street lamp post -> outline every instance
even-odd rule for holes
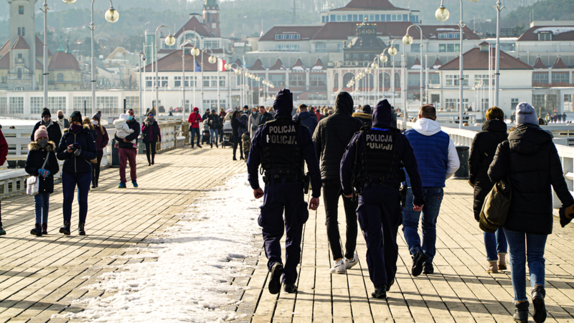
[[[182,118],[185,123],[185,108],[186,107],[185,92],[186,88],[185,83],[186,82],[185,75],[185,50],[184,46],[185,46],[191,43],[190,39],[185,41],[185,42],[180,45],[180,47],[182,50],[182,79],[181,83],[182,89]]]
[[[404,45],[411,45],[413,42],[413,37],[408,34],[411,27],[416,27],[419,29],[420,35],[420,59],[419,57],[420,65],[420,101],[422,106],[424,104],[423,99],[423,88],[424,90],[423,83],[423,51],[424,53],[423,44],[423,33],[421,27],[418,25],[412,25],[408,27],[406,31],[406,35],[404,36],[402,41]],[[405,50],[405,54],[406,56],[406,52]]]
[[[145,66],[146,57],[144,53],[143,52],[140,56],[139,67],[139,112],[140,120],[143,120],[143,114],[142,87],[142,83],[143,85],[142,76],[142,62],[144,63],[143,65]]]
[[[190,52],[193,58],[193,107],[189,107],[191,111],[194,106],[195,108],[196,100],[196,89],[197,85],[196,66],[196,57],[200,54],[200,50],[196,47],[194,47],[194,48],[190,50]]]
[[[389,62],[388,61],[388,57],[385,54],[389,47],[385,48],[379,57],[379,60],[382,66],[383,77],[382,80],[383,85],[382,86],[382,98],[384,101],[385,97],[385,63]]]
[[[459,72],[460,72],[459,89],[459,128],[463,129],[462,128],[463,120],[463,108],[464,104],[463,89],[464,74],[463,61],[463,34],[465,25],[463,22],[463,0],[460,0],[460,22],[459,20],[460,36],[459,34],[460,41]],[[444,0],[441,0],[441,6],[436,10],[435,15],[436,19],[441,22],[445,22],[449,18],[450,14],[448,10],[444,6]],[[477,2],[480,0],[469,0],[472,2]]]
[[[494,102],[494,106],[499,106],[499,101],[500,79],[500,12],[506,7],[502,6],[502,5],[500,0],[498,0],[495,7],[494,7],[497,11],[497,24],[496,45],[496,49],[495,72],[495,84]]]
[[[209,49],[203,49],[201,52],[201,103],[203,108],[204,100],[204,85],[203,81],[204,69],[204,62],[203,57],[204,59],[204,53],[206,50],[210,52],[209,53],[210,57],[209,57],[208,61],[210,64],[214,64],[216,62],[216,58],[212,56],[212,51]],[[209,80],[208,82],[208,87],[209,85]]]
[[[394,109],[395,106],[395,96],[396,98],[395,91],[396,86],[395,81],[395,56],[398,52],[398,50],[393,46],[394,42],[398,39],[393,39],[391,42],[391,47],[388,48],[388,52],[393,58],[392,66],[392,70],[391,83],[393,96],[392,101],[392,105]],[[403,113],[403,117],[407,114]]]
[[[155,35],[155,52],[156,78],[155,82],[156,98],[155,106],[157,109],[155,110],[159,113],[159,77],[158,54],[158,49],[159,37],[158,33],[159,29],[164,28],[165,28],[169,31],[169,35],[167,36],[165,40],[165,44],[168,46],[172,46],[176,43],[175,37],[172,36],[171,33],[170,29],[166,26],[165,25],[161,25],[156,28]]]
[[[234,63],[233,64],[229,63],[226,63],[225,66],[226,71],[229,71],[230,73],[228,76],[227,84],[228,90],[228,100],[229,108],[230,110],[232,106],[231,85],[231,74],[233,70],[233,65],[237,65],[236,66],[238,65]]]
[[[91,5],[91,22],[89,28],[91,32],[91,77],[92,99],[92,114],[94,114],[96,107],[96,91],[95,68],[94,45],[94,32],[96,27],[94,21],[94,4],[95,0],[92,0]],[[105,16],[106,21],[113,23],[117,22],[119,18],[119,13],[114,9],[112,1],[110,0],[110,8],[106,11]],[[73,3],[72,0],[64,0],[65,3]]]

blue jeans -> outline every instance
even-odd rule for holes
[[[507,242],[506,237],[504,233],[504,228],[500,227],[495,233],[490,233],[484,232],[484,240],[487,256],[487,261],[498,261],[498,254],[507,254]]]
[[[73,173],[63,172],[62,177],[63,193],[64,197],[63,202],[63,211],[64,221],[71,222],[72,205],[74,198],[74,193],[77,185],[78,189],[79,219],[79,223],[85,223],[88,209],[88,195],[90,188],[92,177],[92,172],[84,173]]]
[[[191,139],[190,144],[193,145],[194,143],[194,139],[197,134],[197,145],[200,145],[200,133],[199,128],[192,128],[190,129],[191,133]]]
[[[414,255],[421,250],[428,256],[426,263],[431,264],[436,253],[436,226],[441,204],[444,196],[443,188],[423,188],[423,192],[424,206],[422,212],[422,247],[421,240],[418,233],[418,226],[421,213],[413,210],[413,203],[414,197],[411,188],[408,188],[407,201],[406,206],[403,210],[403,233],[411,254]]]
[[[218,129],[210,129],[210,144],[217,143],[217,142],[219,135]]]
[[[46,192],[42,192],[34,196],[35,206],[35,216],[36,222],[34,223],[40,224],[45,223],[43,224],[47,224],[48,220],[49,206],[49,201],[50,193]]]
[[[508,241],[510,252],[511,278],[514,292],[514,301],[527,301],[526,290],[525,265],[527,257],[530,275],[531,287],[538,285],[544,286],[545,267],[544,250],[547,239],[547,235],[541,234],[533,234],[513,231],[504,229],[505,234]]]

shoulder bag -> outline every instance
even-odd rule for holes
[[[496,183],[493,188],[486,197],[480,214],[479,226],[483,231],[491,233],[495,232],[500,226],[504,226],[510,209],[512,194],[509,179],[503,179]]]
[[[39,180],[40,175],[36,175],[38,176],[30,176],[26,181],[26,194],[32,196],[39,194],[39,192],[40,178]],[[46,156],[46,158],[43,164],[41,169],[44,169],[49,158],[50,152],[48,152]]]

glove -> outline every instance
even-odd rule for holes
[[[79,156],[81,152],[81,149],[77,149],[72,153],[76,156]]]
[[[79,150],[80,148],[81,150],[81,145],[77,143],[73,144],[73,149]]]
[[[560,220],[561,227],[563,228],[572,221],[572,220],[574,216],[574,205],[570,205],[572,206],[564,207],[564,206],[559,210]]]
[[[474,188],[474,186],[475,186],[471,180],[468,181],[468,182],[470,186]]]

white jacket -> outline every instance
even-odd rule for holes
[[[417,120],[417,121],[413,127],[414,130],[421,134],[425,136],[431,136],[436,134],[441,131],[441,127],[439,122],[426,118],[422,118]],[[453,141],[449,138],[448,158],[448,162],[446,174],[446,180],[453,176],[460,167],[460,162],[456,148]],[[420,168],[423,165],[419,165]]]

